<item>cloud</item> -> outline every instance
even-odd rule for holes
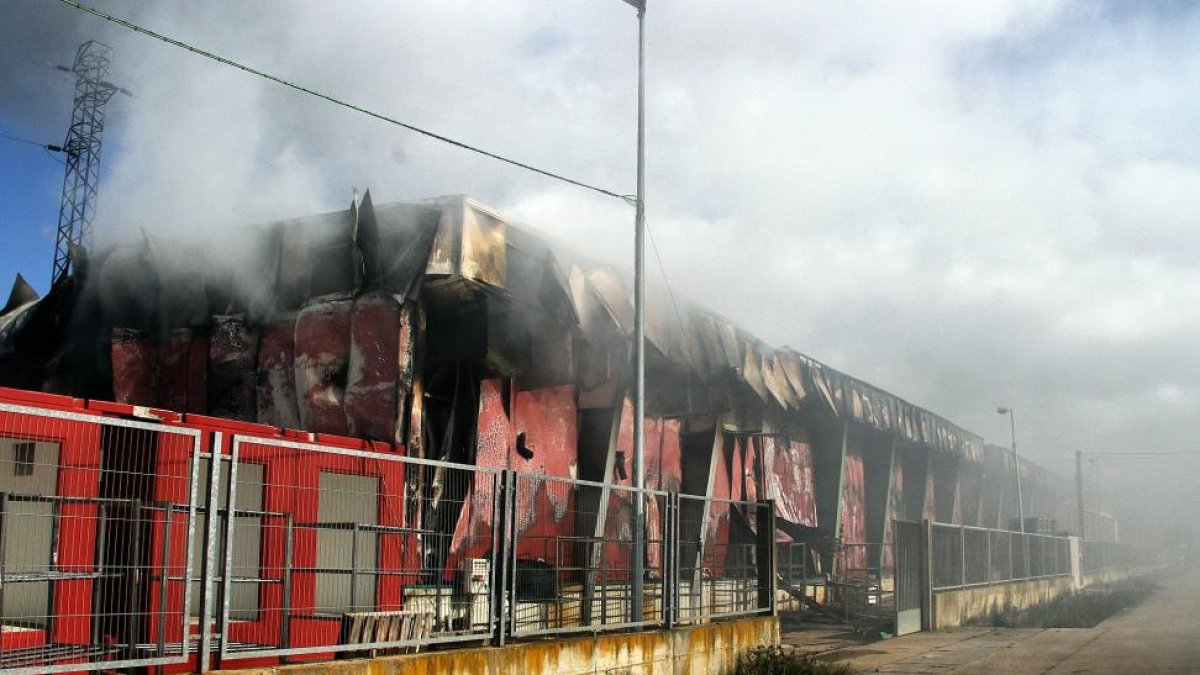
[[[1200,12],[1190,6],[1027,1],[957,2],[729,3],[661,0],[647,14],[649,220],[675,290],[742,322],[775,344],[789,344],[1006,444],[1009,432],[995,405],[1016,407],[1022,452],[1055,468],[1069,470],[1074,449],[1195,447],[1200,408],[1199,293],[1200,144],[1194,138],[1200,53],[1194,42]],[[29,2],[4,10],[3,34],[44,36],[38,53],[68,53],[83,35],[101,34],[116,50],[114,74],[137,95],[114,105],[97,231],[120,237],[141,228],[196,233],[217,240],[223,227],[346,206],[354,185],[386,200],[469,192],[597,256],[629,264],[632,214],[626,206],[491,162],[275,86],[55,6]],[[319,2],[260,5],[100,4],[156,29],[407,121],[624,193],[634,186],[636,25],[629,7],[616,0],[502,3],[358,3],[351,9]],[[8,72],[24,101],[2,108],[8,120],[25,121],[61,104],[63,92],[41,92]]]

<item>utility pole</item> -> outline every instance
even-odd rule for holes
[[[1021,476],[1021,470],[1015,433],[1015,413],[1013,409],[1009,407],[997,407],[997,413],[1002,415],[1007,414],[1010,419],[1011,440],[1015,467],[1015,474],[1018,502],[1018,513],[1020,525],[1020,530],[1023,534],[1026,530],[1023,504],[1023,494]]]
[[[72,121],[63,148],[66,160],[51,282],[55,282],[68,274],[70,266],[69,250],[72,245],[85,245],[90,242],[91,228],[99,177],[101,138],[105,121],[105,104],[118,91],[124,91],[106,80],[111,59],[111,47],[90,39],[79,46],[73,67],[58,66],[59,70],[75,74],[76,82]]]
[[[637,167],[635,217],[635,325],[634,337],[635,369],[633,462],[634,484],[634,536],[632,582],[631,622],[640,622],[644,619],[643,607],[646,543],[646,511],[644,447],[645,384],[645,212],[644,189],[645,151],[644,21],[646,0],[625,0],[637,8],[638,28],[637,141]]]

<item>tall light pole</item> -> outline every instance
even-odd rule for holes
[[[1023,495],[1021,479],[1021,473],[1015,433],[1015,414],[1013,408],[1000,406],[996,410],[997,414],[1008,415],[1010,419],[1011,440],[1014,459],[1018,504],[1018,514],[1020,525],[1020,530],[1023,534],[1026,531],[1023,504]]]
[[[633,469],[634,505],[632,595],[630,607],[631,621],[643,621],[643,605],[646,523],[644,454],[645,362],[645,281],[644,277],[645,229],[644,172],[645,165],[644,22],[646,0],[623,0],[637,9],[638,29],[637,143],[637,180],[635,210],[635,280],[634,303],[635,314],[634,341]]]

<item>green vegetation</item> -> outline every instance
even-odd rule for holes
[[[853,675],[856,671],[846,665],[826,663],[806,655],[786,653],[780,646],[756,647],[741,659],[735,672],[736,675]]]
[[[995,612],[987,619],[979,623],[999,627],[1028,628],[1088,628],[1093,627],[1118,612],[1141,601],[1153,590],[1154,584],[1146,580],[1136,579],[1063,597],[1053,602],[1020,611],[1010,608]]]

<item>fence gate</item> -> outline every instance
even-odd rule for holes
[[[895,587],[896,635],[903,635],[920,631],[922,627],[922,600],[926,593],[925,585],[926,581],[922,568],[923,541],[921,524],[916,522],[895,521]]]

